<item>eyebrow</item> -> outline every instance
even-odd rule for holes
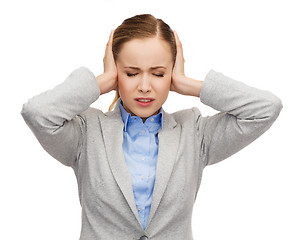
[[[162,66],[157,66],[149,68],[153,70],[156,69],[161,68],[168,69],[166,67]],[[140,70],[140,68],[131,66],[128,66],[123,68],[129,68],[137,70]]]

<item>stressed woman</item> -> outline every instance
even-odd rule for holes
[[[127,19],[111,33],[105,49],[104,64],[104,72],[97,77],[86,67],[81,67],[75,70],[59,85],[31,98],[23,105],[21,113],[25,121],[46,151],[64,165],[72,167],[77,179],[82,215],[81,240],[117,239],[192,240],[192,212],[204,168],[208,165],[222,161],[245,147],[267,131],[277,118],[282,108],[282,101],[271,92],[254,88],[214,70],[210,70],[203,81],[192,79],[184,75],[184,61],[182,45],[177,34],[163,21],[148,14],[142,14]],[[220,112],[212,116],[203,116],[197,107],[186,109],[173,113],[167,113],[162,107],[168,96],[170,90],[183,95],[195,96],[203,103]],[[100,96],[114,90],[116,94],[108,112],[90,107]]]

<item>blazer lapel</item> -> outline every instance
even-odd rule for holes
[[[118,105],[120,101],[117,101],[115,108],[112,112],[106,113],[106,118],[101,120],[102,131],[109,164],[111,170],[118,185],[129,205],[137,220],[141,226],[134,198],[132,183],[132,179],[128,168],[126,164],[122,147],[123,139],[123,130],[124,124],[122,120],[120,110]]]
[[[123,130],[124,124],[122,120],[119,107],[120,101],[118,100],[113,111],[106,113],[106,117],[101,120],[102,131],[109,164],[112,172],[117,183],[141,227],[141,222],[136,207],[132,184],[132,179],[124,157],[122,146],[123,140]],[[172,116],[164,111],[163,121],[163,129],[160,128],[158,135],[159,141],[159,147],[158,151],[156,175],[151,208],[146,230],[158,207],[167,185],[174,165],[180,138],[180,128]]]
[[[172,115],[169,114],[164,111],[163,121],[163,129],[160,129],[158,135],[159,141],[159,145],[157,161],[157,165],[155,183],[153,192],[152,203],[148,221],[146,228],[147,229],[155,214],[165,190],[172,172],[176,158],[178,148],[180,140],[180,126],[177,124]]]

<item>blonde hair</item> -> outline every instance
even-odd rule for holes
[[[125,19],[120,26],[117,27],[114,32],[113,39],[112,48],[114,60],[116,61],[119,53],[124,43],[129,41],[133,39],[137,39],[150,38],[158,36],[159,38],[168,42],[171,48],[173,64],[175,61],[177,49],[176,51],[176,45],[174,35],[172,29],[162,20],[156,18],[150,14],[142,14],[140,15],[136,15],[130,18]],[[120,97],[119,92],[117,87],[115,96],[109,108],[109,111],[112,111],[117,101]]]

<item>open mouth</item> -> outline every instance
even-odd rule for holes
[[[149,99],[135,99],[140,102],[146,102],[144,103],[148,102],[151,102],[153,100]]]
[[[148,106],[155,100],[151,98],[137,98],[135,99],[137,103],[141,106]]]

